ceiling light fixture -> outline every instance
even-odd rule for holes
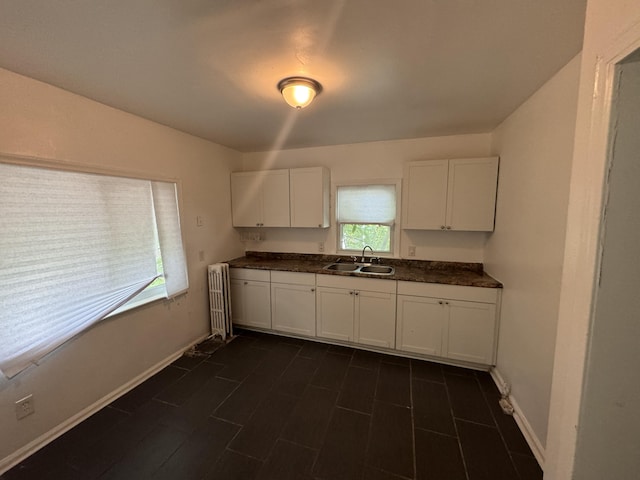
[[[322,86],[316,81],[312,79],[304,77],[288,77],[281,80],[278,84],[278,88],[286,102],[291,106],[297,109],[301,109],[309,105],[313,100],[322,90]]]

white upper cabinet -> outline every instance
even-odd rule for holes
[[[302,168],[245,172],[236,172],[231,174],[232,219],[234,227],[292,227],[325,228],[330,226],[329,216],[330,172],[327,167]]]
[[[291,227],[325,228],[330,226],[329,215],[330,173],[327,167],[311,167],[290,169],[290,199]]]
[[[289,192],[289,169],[282,170],[270,170],[251,172],[237,172],[231,174],[232,216],[234,227],[290,227]]]
[[[494,157],[460,159],[416,161],[407,163],[404,174],[403,220],[402,224],[404,229],[478,231],[493,231],[498,173],[498,158]]]
[[[447,187],[448,169],[449,160],[435,160],[431,161],[410,162],[405,167],[404,180],[405,184],[403,206],[403,227],[407,229],[440,229],[446,222]]]

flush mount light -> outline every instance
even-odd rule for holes
[[[278,84],[278,88],[286,102],[291,106],[297,109],[303,108],[310,104],[316,96],[321,92],[322,88],[318,82],[312,79],[304,77],[288,77],[281,80]]]

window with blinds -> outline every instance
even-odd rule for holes
[[[339,249],[346,252],[361,251],[367,244],[377,253],[393,253],[394,227],[397,213],[396,198],[396,184],[380,184],[378,185],[338,185],[336,191],[336,207],[338,231],[338,241]]]
[[[11,378],[78,334],[117,310],[182,293],[188,289],[187,269],[181,234],[176,183],[139,179],[6,163],[0,163],[0,343],[0,372]]]

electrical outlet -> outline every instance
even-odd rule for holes
[[[197,216],[196,219],[196,224],[198,227],[202,227],[204,225],[204,221],[202,216]]]
[[[15,402],[16,418],[19,420],[25,417],[34,413],[35,412],[33,400],[33,395],[29,393],[29,395]]]
[[[412,245],[410,245],[408,251],[408,256],[413,257],[416,255],[416,247]]]
[[[325,247],[324,242],[319,242],[318,245],[318,252],[323,252],[325,251]]]
[[[203,262],[205,258],[204,258],[205,256],[204,251],[199,251],[198,255],[200,263],[201,262]]]

